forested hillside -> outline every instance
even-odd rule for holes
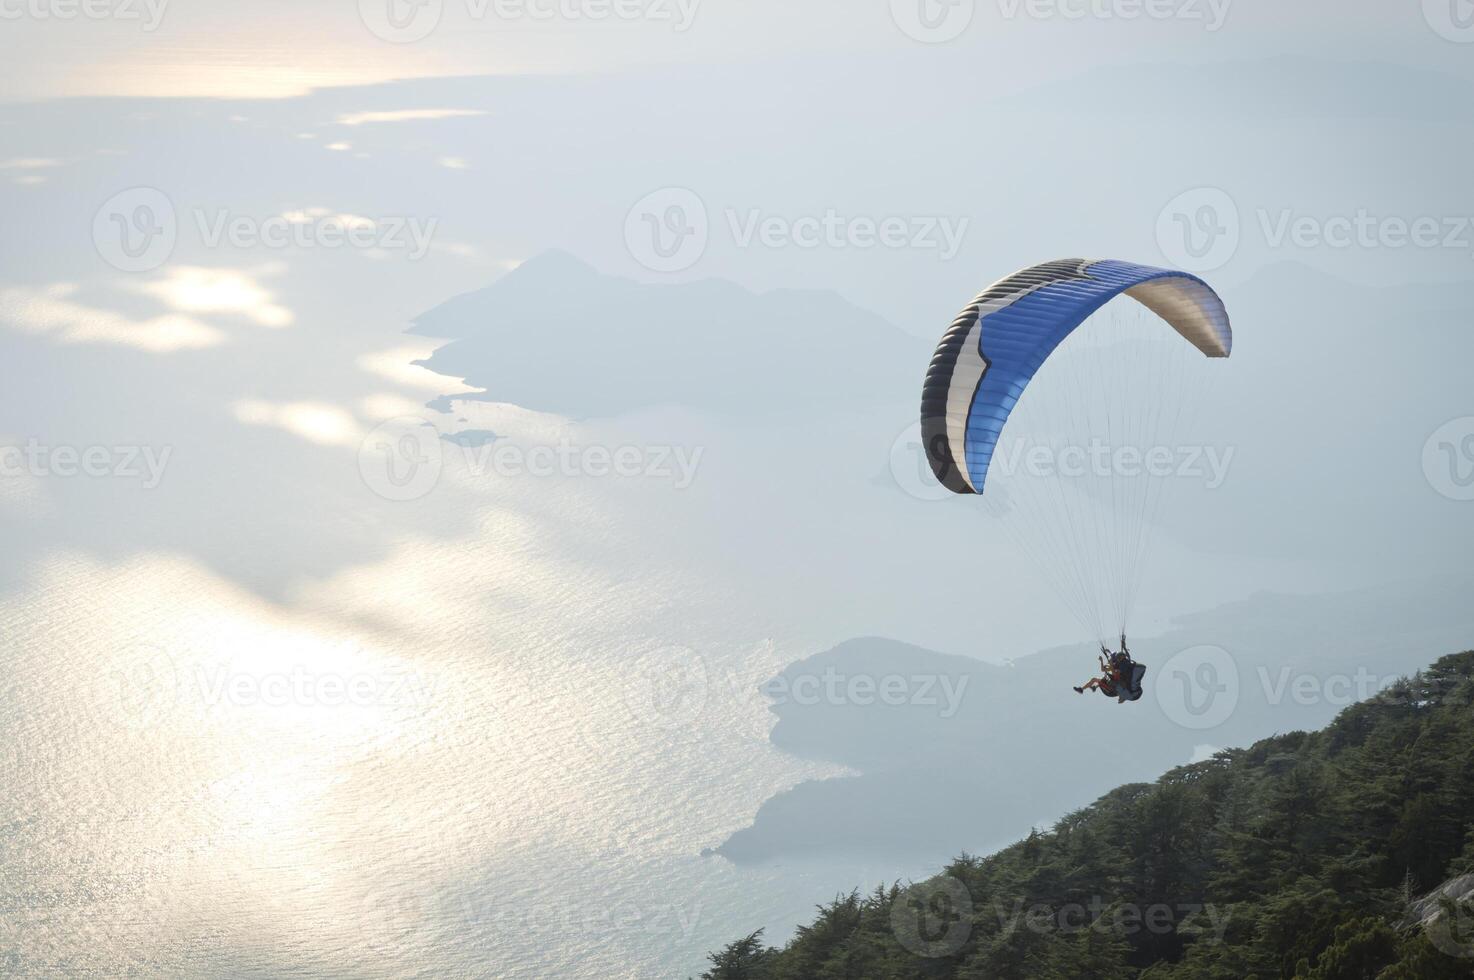
[[[1153,784],[1127,785],[989,858],[963,856],[930,881],[839,897],[781,949],[768,947],[757,932],[712,955],[707,980],[820,980],[824,978],[1073,978],[1176,980],[1180,978],[1267,978],[1417,980],[1474,977],[1474,656],[1474,651],[1445,656],[1427,670],[1345,711],[1323,732],[1283,734],[1167,773]],[[1129,745],[1082,747],[1082,765],[1106,765]]]

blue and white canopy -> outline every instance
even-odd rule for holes
[[[943,336],[927,370],[921,406],[922,435],[932,470],[943,485],[958,494],[981,493],[1002,428],[1031,379],[1064,339],[1101,306],[1123,293],[1147,307],[1208,357],[1229,357],[1233,337],[1224,302],[1204,281],[1187,273],[1113,260],[1064,259],[1041,264],[1013,274],[987,288],[963,309]]]

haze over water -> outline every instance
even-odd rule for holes
[[[1458,594],[1474,532],[1460,487],[1474,460],[1437,454],[1469,416],[1469,249],[1276,236],[1284,217],[1455,221],[1470,214],[1469,45],[1426,10],[1227,8],[1224,22],[1019,16],[984,5],[955,37],[918,39],[897,5],[708,3],[682,31],[665,22],[470,23],[455,6],[422,42],[387,44],[350,6],[301,4],[169,6],[156,26],[23,16],[7,36],[0,127],[0,448],[0,965],[18,975],[688,977],[713,949],[761,926],[775,943],[837,892],[929,873],[960,850],[1007,843],[987,825],[919,849],[904,830],[872,847],[818,851],[783,822],[794,786],[860,773],[801,737],[774,748],[767,682],[787,667],[855,637],[881,636],[998,665],[1055,647],[1032,711],[1050,718],[1093,655],[1068,611],[988,513],[930,493],[914,451],[915,393],[937,334],[977,289],[1020,266],[1073,253],[1195,267],[1221,289],[1239,339],[1193,438],[1235,453],[1222,487],[1187,486],[1162,523],[1138,608],[1138,635],[1162,650],[1217,643],[1248,662],[1364,663],[1394,673],[1449,651],[1469,625],[1433,602],[1408,624],[1397,582],[1430,581],[1418,595]],[[1327,718],[1320,703],[1168,744],[1173,757]],[[643,238],[683,194],[700,204],[701,250]],[[834,219],[848,231],[815,246],[742,229]],[[925,751],[901,725],[854,746],[862,759]],[[895,247],[857,241],[854,228],[901,216],[910,233]],[[173,221],[163,257],[122,247],[158,219]],[[756,823],[760,862],[707,853]],[[981,691],[940,729],[971,739]],[[1188,236],[1207,205],[1227,238]],[[1037,765],[1026,746],[1005,760],[1020,781]],[[885,649],[884,673],[909,674],[912,655]]]

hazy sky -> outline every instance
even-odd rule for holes
[[[1474,535],[1473,279],[1474,23],[1466,0],[1294,4],[1215,0],[579,0],[146,4],[140,0],[0,0],[0,444],[7,470],[0,480],[0,823],[20,829],[0,879],[63,883],[0,932],[24,963],[206,974],[500,969],[508,975],[686,975],[748,922],[786,929],[837,890],[913,872],[844,860],[815,869],[738,869],[700,853],[750,824],[764,800],[840,769],[773,748],[758,684],[804,656],[870,633],[998,662],[1087,638],[973,501],[939,499],[914,468],[915,392],[937,335],[974,292],[1013,269],[1067,255],[1115,257],[1199,271],[1221,291],[1235,324],[1237,345],[1207,403],[1199,438],[1235,459],[1222,485],[1186,487],[1147,577],[1139,628],[1171,642],[1275,650],[1257,608],[1306,635],[1357,600],[1302,605],[1255,593],[1322,593],[1467,572]],[[366,705],[219,698],[222,677],[250,690],[302,670],[319,679],[409,675],[435,684]],[[1380,605],[1320,659],[1360,659],[1446,640]],[[647,904],[657,930],[557,919],[617,896],[638,907],[655,890],[699,923],[689,930]],[[521,459],[568,446],[574,462],[553,473],[491,470],[486,445]],[[670,679],[700,678],[696,708],[671,724],[648,704]],[[134,707],[109,684],[139,673],[180,681]],[[69,948],[79,923],[107,923],[112,943]],[[427,485],[398,479],[400,457],[433,460]]]
[[[13,364],[28,366],[8,389],[9,433],[86,442],[106,431],[204,447],[197,479],[157,514],[159,535],[118,520],[110,485],[59,487],[92,507],[23,529],[40,554],[65,537],[124,552],[169,540],[251,567],[251,582],[282,594],[302,571],[377,552],[384,542],[310,521],[311,506],[272,506],[280,495],[321,489],[281,465],[234,476],[253,516],[203,534],[185,516],[213,517],[208,478],[231,470],[233,440],[282,431],[295,440],[271,447],[331,472],[319,446],[348,450],[378,422],[459,387],[407,364],[435,346],[399,335],[416,317],[550,249],[568,250],[599,271],[658,287],[723,278],[746,290],[827,291],[917,338],[915,364],[893,358],[895,403],[874,428],[875,456],[857,467],[873,473],[910,419],[909,390],[938,331],[971,293],[1006,271],[1062,254],[1118,256],[1198,270],[1221,290],[1238,324],[1238,355],[1223,387],[1236,405],[1208,417],[1246,475],[1212,499],[1221,513],[1186,523],[1197,547],[1272,564],[1238,576],[1233,596],[1267,585],[1371,584],[1377,576],[1453,561],[1463,533],[1442,531],[1459,503],[1432,489],[1424,469],[1439,464],[1436,430],[1463,417],[1457,376],[1474,246],[1474,194],[1462,171],[1473,145],[1467,33],[1457,4],[1312,8],[1199,2],[770,4],[630,5],[271,5],[165,8],[155,24],[143,7],[69,6],[10,6],[6,92],[15,100],[0,109],[0,195],[13,229],[0,243]],[[168,231],[136,258],[118,249],[150,218],[167,218]],[[284,554],[272,555],[252,529],[304,526]],[[296,72],[339,71],[353,86],[304,89]],[[779,291],[768,300],[801,320],[805,294]],[[535,353],[539,335],[507,326],[508,338]],[[496,347],[467,373],[495,379]],[[880,242],[873,230],[890,222],[900,234]],[[641,329],[610,312],[611,330]],[[713,350],[748,333],[728,328]]]
[[[1390,61],[1467,73],[1463,12],[1456,0],[1394,3],[1278,3],[1226,0],[817,0],[796,4],[772,0],[333,0],[189,3],[160,0],[7,0],[4,92],[7,99],[85,95],[278,97],[299,94],[312,87],[433,76],[536,73],[581,74],[664,65],[745,64],[754,90],[763,88],[763,62],[780,57],[868,56],[926,45],[967,51],[985,62],[989,93],[1078,74],[1083,68],[1152,58],[1197,63],[1287,54],[1350,60]]]

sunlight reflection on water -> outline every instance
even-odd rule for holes
[[[765,744],[769,716],[754,687],[780,661],[772,646],[696,637],[704,652],[650,642],[679,589],[633,563],[618,576],[534,549],[536,522],[491,508],[476,546],[405,540],[388,560],[306,586],[293,610],[257,598],[178,558],[143,558],[116,567],[71,556],[50,561],[30,595],[6,601],[0,616],[17,627],[3,731],[9,822],[5,870],[13,908],[0,939],[28,968],[113,973],[140,962],[149,972],[210,974],[343,972],[423,976],[459,971],[572,976],[653,975],[686,969],[728,936],[730,902],[749,909],[764,884],[784,890],[779,871],[742,872],[698,853],[747,821],[757,801],[818,767],[786,762]]]

